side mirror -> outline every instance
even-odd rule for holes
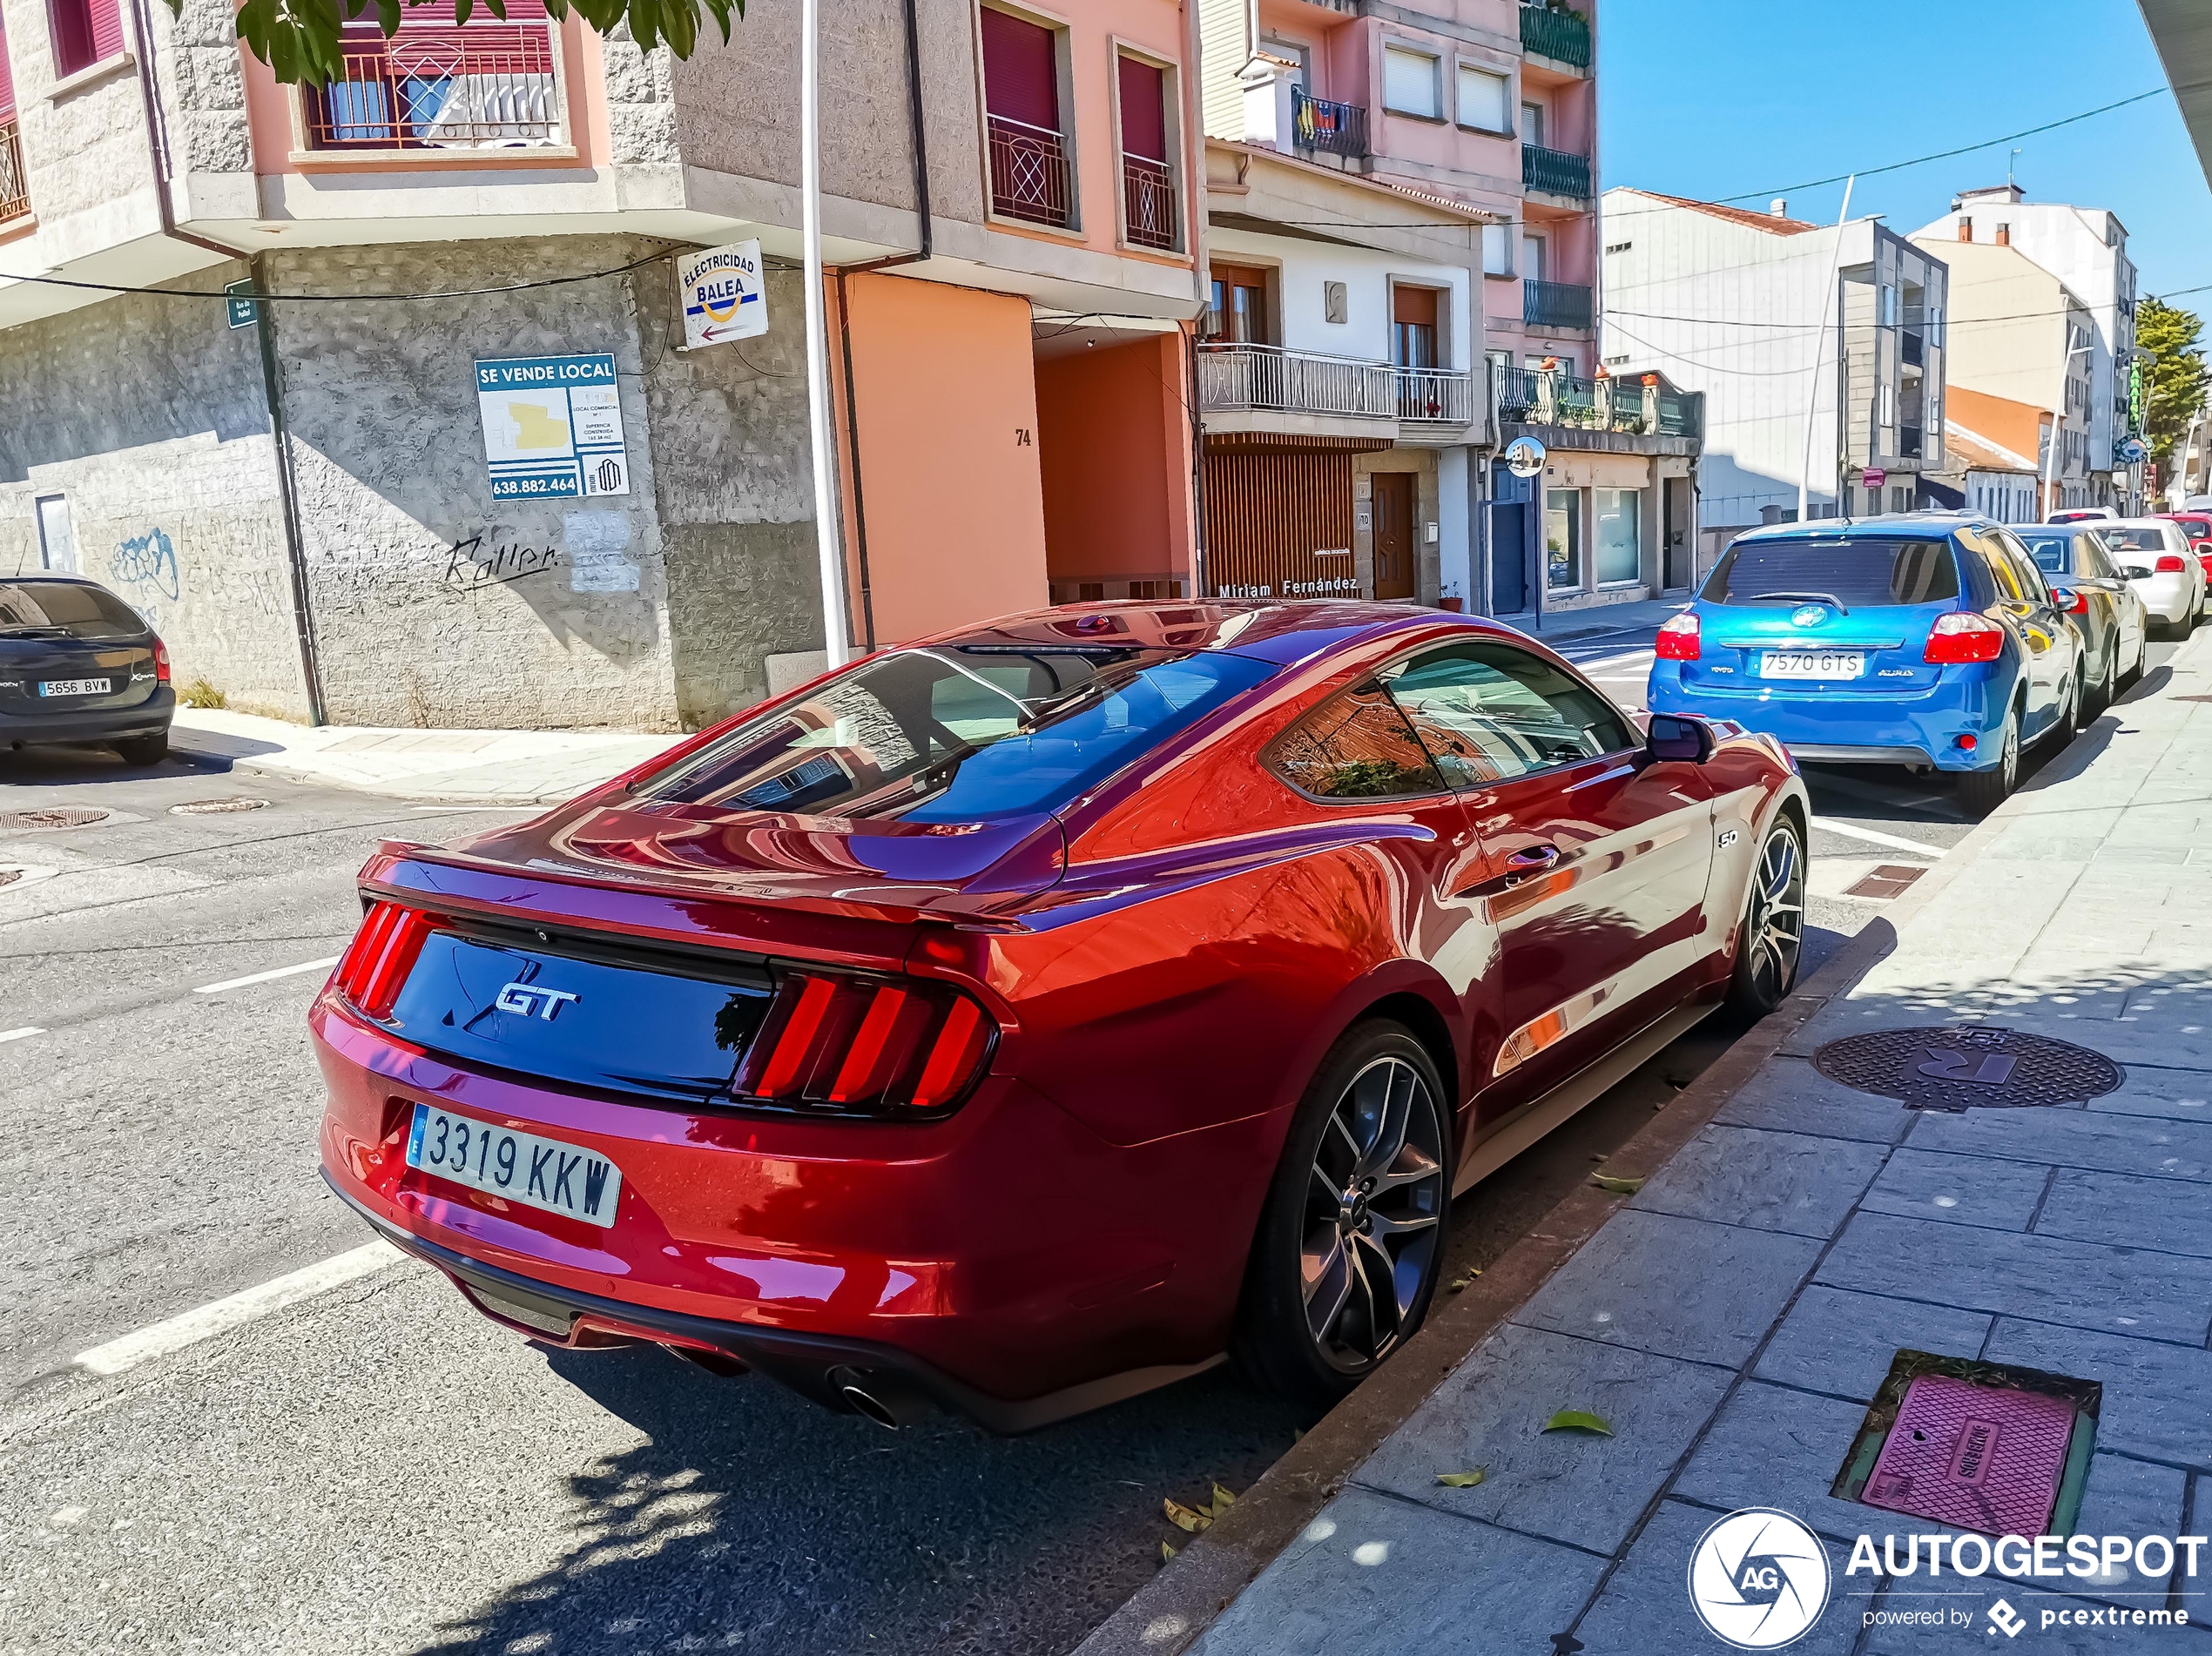
[[[2076,609],[2080,602],[2078,593],[2073,587],[2054,585],[2049,588],[2050,601],[2053,608],[2061,611],[2071,612]]]
[[[2124,574],[2128,580],[2145,580],[2152,578],[2154,572],[2149,567],[2136,564],[2124,565]]]
[[[1679,762],[1703,764],[1711,758],[1716,744],[1712,727],[1699,718],[1654,714],[1649,719],[1644,751],[1654,762]]]

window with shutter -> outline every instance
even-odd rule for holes
[[[1438,60],[1432,55],[1396,46],[1386,46],[1384,54],[1385,107],[1390,111],[1433,118],[1439,118]]]
[[[3,18],[0,20],[0,125],[13,123],[17,112]],[[5,193],[3,185],[0,185],[0,194]]]
[[[49,0],[50,31],[56,75],[64,78],[121,53],[125,48],[119,0]]]
[[[1458,71],[1458,122],[1464,126],[1500,133],[1509,131],[1510,81],[1508,77],[1462,63]]]
[[[1057,57],[1053,30],[995,9],[984,8],[981,17],[987,111],[991,117],[1016,121],[1049,132],[1060,132]]]
[[[1122,147],[1124,154],[1164,164],[1168,161],[1163,71],[1156,66],[1125,56],[1117,60]]]

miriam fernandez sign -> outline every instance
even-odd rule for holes
[[[683,300],[686,349],[765,334],[769,326],[759,241],[756,239],[684,256],[678,262],[678,288]]]

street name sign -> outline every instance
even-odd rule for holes
[[[476,360],[475,377],[492,496],[500,501],[628,495],[630,481],[615,361],[611,353]]]
[[[765,334],[769,326],[759,241],[755,239],[683,256],[678,262],[678,277],[684,310],[686,349]]]
[[[256,286],[251,278],[227,284],[225,288],[227,326],[233,330],[256,325],[259,308],[253,297]]]

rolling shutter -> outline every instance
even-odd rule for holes
[[[1123,153],[1165,164],[1168,160],[1165,126],[1163,72],[1157,67],[1124,56],[1118,59],[1121,144]]]
[[[125,49],[119,0],[89,0],[91,51],[91,63],[104,62],[122,53]]]
[[[1055,41],[1050,30],[986,6],[981,14],[988,114],[1050,131],[1060,131]]]
[[[3,21],[0,21],[0,125],[13,121],[17,112]]]

